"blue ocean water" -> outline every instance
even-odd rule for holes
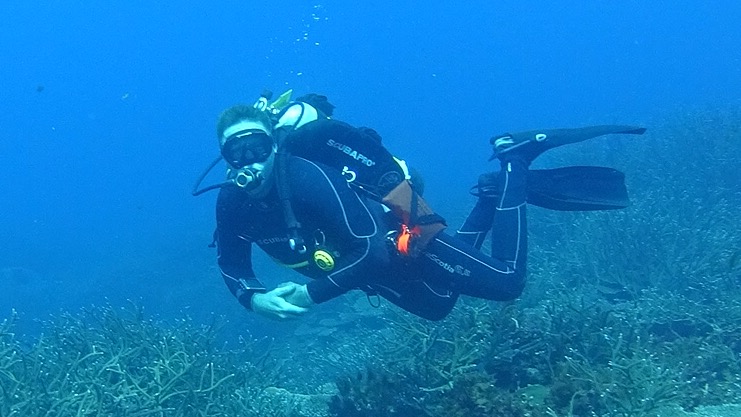
[[[192,199],[189,193],[194,179],[218,151],[213,129],[219,112],[235,103],[252,103],[262,90],[325,93],[337,107],[337,118],[378,129],[390,149],[421,168],[427,182],[428,198],[455,220],[471,202],[466,189],[487,166],[489,135],[541,127],[568,127],[600,123],[638,124],[688,108],[711,106],[737,108],[741,103],[740,6],[733,1],[693,2],[591,1],[546,4],[535,1],[412,2],[403,4],[386,0],[365,3],[336,1],[251,3],[240,1],[169,3],[163,2],[28,1],[3,3],[0,30],[0,192],[0,318],[15,308],[26,322],[66,309],[102,303],[124,304],[128,298],[165,317],[182,313],[246,315],[223,286],[216,270],[214,250],[207,247],[214,227],[214,194]],[[259,264],[266,276],[281,274],[265,260]]]

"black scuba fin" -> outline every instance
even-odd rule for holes
[[[571,166],[552,169],[530,170],[528,176],[527,203],[553,210],[564,211],[590,211],[618,209],[628,207],[630,203],[623,173],[612,168],[595,166]],[[500,196],[500,191],[497,187],[496,172],[481,175],[478,186],[471,187],[473,195],[496,197]]]
[[[494,146],[494,153],[488,160],[496,158],[500,154],[521,148],[530,162],[544,151],[564,145],[576,143],[608,134],[627,134],[642,135],[647,129],[642,127],[625,125],[599,125],[579,128],[544,129],[513,133],[507,133],[495,136],[490,139],[490,143]]]
[[[618,209],[628,207],[630,203],[625,182],[625,177],[622,172],[612,168],[593,166],[573,166],[552,169],[536,170],[531,170],[528,179],[528,202],[548,209],[566,211],[585,211]]]

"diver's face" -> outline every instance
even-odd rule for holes
[[[274,143],[270,135],[263,124],[255,121],[242,121],[226,128],[220,140],[222,155],[228,164],[233,168],[238,169],[265,162],[274,151]]]
[[[236,181],[239,186],[249,193],[256,195],[261,195],[268,189],[270,176],[274,165],[275,147],[273,140],[264,125],[258,122],[250,121],[242,121],[227,128],[220,139],[222,155],[229,165],[238,172],[237,178],[243,181]]]

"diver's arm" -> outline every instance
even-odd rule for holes
[[[217,260],[220,271],[226,285],[230,291],[245,308],[252,310],[251,299],[254,294],[267,292],[266,288],[255,276],[252,266],[251,258],[252,254],[252,242],[240,236],[238,232],[241,228],[240,219],[245,218],[242,212],[238,210],[234,202],[237,195],[226,189],[222,189],[217,200],[217,229],[216,233],[217,253]]]
[[[252,310],[252,296],[258,293],[264,293],[268,291],[263,284],[255,277],[251,267],[246,267],[246,265],[242,265],[231,263],[225,260],[224,253],[232,251],[229,249],[223,251],[223,241],[219,240],[217,242],[219,250],[219,258],[218,262],[221,274],[227,287],[230,291],[245,308]],[[251,253],[251,248],[248,247],[247,252]]]
[[[251,242],[245,244],[243,239],[238,236],[234,240],[234,235],[227,233],[217,235],[217,240],[219,251],[218,261],[222,276],[231,293],[236,297],[240,304],[247,309],[269,318],[281,320],[295,318],[309,311],[305,307],[294,304],[286,300],[301,286],[291,283],[287,283],[269,291],[254,275],[251,264],[251,258],[252,246]]]

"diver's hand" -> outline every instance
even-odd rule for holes
[[[315,304],[311,298],[308,292],[306,285],[302,285],[291,283],[295,286],[294,291],[286,296],[285,300],[294,305],[301,307],[306,308],[310,307]]]
[[[289,283],[293,285],[284,284],[266,293],[257,293],[252,296],[251,303],[252,309],[259,314],[272,319],[282,320],[296,318],[306,313],[309,309],[290,303],[287,299],[290,295],[294,293],[300,285],[293,283]]]

